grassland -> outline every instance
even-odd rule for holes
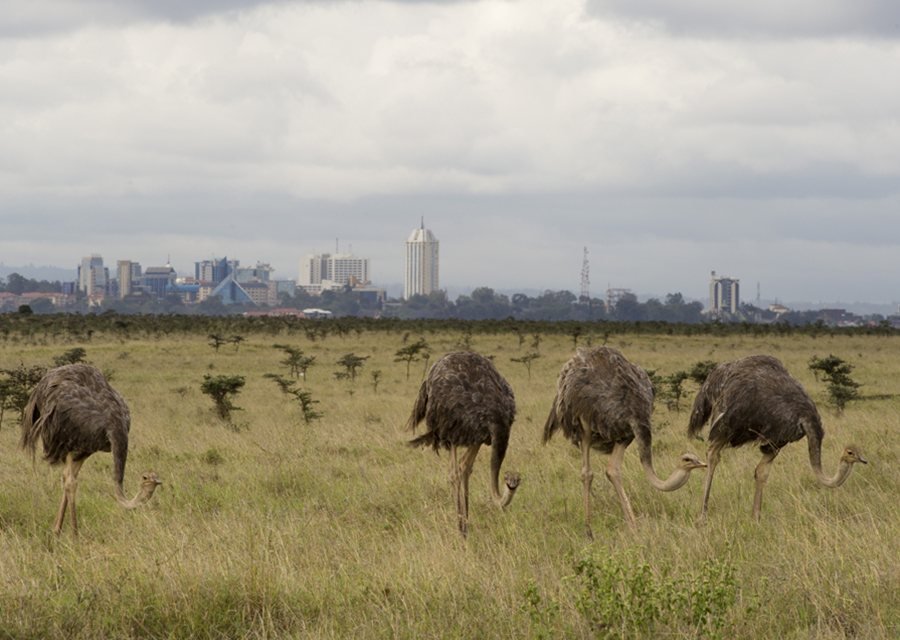
[[[818,486],[809,467],[804,442],[787,447],[773,466],[759,523],[750,522],[756,449],[727,450],[717,473],[707,524],[697,524],[702,473],[675,494],[659,494],[645,482],[634,450],[625,455],[625,483],[639,520],[636,533],[625,528],[618,501],[600,472],[595,481],[594,542],[583,538],[578,451],[560,438],[542,446],[541,433],[559,368],[572,353],[572,337],[545,335],[531,373],[513,360],[528,350],[513,333],[471,336],[471,348],[490,355],[516,392],[518,411],[505,468],[521,471],[524,481],[512,506],[502,513],[490,503],[485,452],[475,464],[469,540],[458,536],[445,456],[408,448],[403,428],[422,377],[421,362],[407,381],[405,364],[393,361],[403,337],[402,329],[315,340],[300,335],[247,335],[238,350],[226,345],[216,354],[202,335],[134,339],[95,334],[88,343],[56,338],[9,339],[0,344],[0,368],[43,364],[76,345],[87,349],[87,359],[108,372],[131,406],[133,421],[125,491],[135,491],[140,471],[153,468],[166,482],[147,507],[127,513],[112,500],[111,457],[101,452],[86,462],[79,479],[80,538],[66,529],[58,539],[49,532],[60,493],[59,470],[31,460],[18,449],[18,427],[8,415],[0,429],[0,638],[194,637],[199,638],[506,638],[549,637],[900,638],[900,483],[897,479],[900,400],[900,337],[793,335],[788,337],[620,335],[609,340],[633,361],[664,375],[704,360],[722,361],[754,353],[769,353],[783,360],[819,403],[827,433],[823,455],[827,473],[834,469],[843,443],[858,442],[870,460],[836,491]],[[831,353],[850,361],[865,397],[838,416],[826,406],[824,388],[805,367],[810,357]],[[324,416],[307,426],[298,408],[264,373],[288,374],[275,343],[294,345],[317,358],[305,384]],[[692,388],[680,411],[656,406],[654,452],[659,473],[666,476],[683,450],[704,454],[704,443],[685,439]],[[205,373],[246,376],[232,426],[217,418],[199,386]],[[349,352],[370,357],[354,383],[334,379],[338,358]],[[455,348],[463,335],[448,331],[425,334],[435,356]],[[383,372],[376,393],[370,373]],[[604,339],[584,333],[580,343]]]

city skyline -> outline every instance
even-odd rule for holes
[[[883,70],[900,65],[900,5],[879,0],[736,4],[701,0],[684,5],[645,0],[362,2],[230,0],[226,3],[87,2],[68,12],[49,0],[35,0],[0,16],[3,157],[0,163],[0,262],[8,265],[45,264],[69,268],[90,253],[157,266],[169,260],[182,273],[198,259],[226,256],[271,263],[280,277],[294,278],[300,257],[332,248],[335,238],[371,260],[372,279],[388,285],[404,283],[403,240],[423,214],[441,242],[441,287],[578,291],[584,246],[590,249],[592,295],[611,287],[657,296],[677,291],[693,299],[706,299],[710,269],[741,279],[744,297],[782,300],[896,302],[900,297],[900,126],[900,85],[884,81]],[[482,255],[501,266],[486,273]]]

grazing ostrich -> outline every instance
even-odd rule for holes
[[[753,505],[753,518],[759,520],[764,486],[768,477],[771,463],[786,444],[807,437],[810,463],[818,481],[828,487],[838,487],[847,479],[855,462],[868,463],[857,447],[848,446],[844,449],[837,472],[832,478],[824,475],[821,463],[821,448],[824,432],[819,414],[813,402],[798,381],[791,376],[779,360],[770,356],[756,355],[718,365],[703,384],[695,399],[688,429],[688,436],[697,437],[705,424],[711,419],[707,457],[708,464],[704,488],[701,518],[706,517],[713,475],[723,448],[758,442],[763,456],[755,470],[756,488]]]
[[[408,423],[408,428],[413,431],[424,418],[427,432],[409,442],[411,446],[432,446],[436,452],[443,448],[450,450],[450,476],[455,488],[459,531],[466,538],[468,521],[468,483],[475,459],[481,445],[492,446],[490,486],[494,502],[504,509],[512,500],[520,482],[519,474],[507,471],[504,476],[505,486],[502,495],[499,488],[499,474],[508,444],[510,431],[515,415],[515,401],[512,389],[487,358],[472,352],[453,352],[444,356],[432,366],[422,384]],[[458,447],[467,447],[459,462],[457,455]]]
[[[587,535],[592,538],[591,523],[590,492],[593,476],[589,460],[591,447],[610,455],[606,475],[618,495],[628,525],[634,529],[635,517],[621,480],[621,467],[625,450],[635,438],[638,442],[640,459],[648,480],[653,487],[662,491],[675,491],[686,483],[692,470],[706,466],[697,456],[687,453],[682,456],[678,466],[667,480],[660,479],[654,471],[652,460],[651,414],[653,409],[653,389],[649,378],[644,370],[628,361],[618,350],[607,347],[579,348],[574,355],[561,369],[557,384],[557,393],[544,428],[543,441],[547,442],[559,428],[581,450],[583,491]]]
[[[38,439],[42,441],[44,457],[51,465],[64,464],[62,498],[54,526],[55,533],[60,534],[68,505],[71,509],[72,531],[77,535],[76,501],[77,477],[84,460],[97,451],[112,451],[115,497],[122,507],[132,509],[149,500],[160,481],[155,473],[149,472],[143,475],[139,493],[131,501],[125,498],[123,487],[124,472],[128,449],[128,435],[130,424],[130,413],[122,396],[112,388],[99,370],[87,364],[71,364],[52,369],[42,378],[32,392],[24,413],[21,445],[34,456]]]

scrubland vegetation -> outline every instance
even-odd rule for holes
[[[28,458],[18,447],[18,415],[6,408],[0,428],[0,638],[194,637],[199,638],[488,638],[900,638],[900,442],[900,338],[890,333],[721,329],[697,332],[662,326],[455,324],[363,323],[351,326],[282,322],[210,327],[202,319],[142,321],[104,318],[92,324],[62,316],[54,318],[0,318],[0,369],[51,365],[75,347],[84,349],[83,358],[107,372],[132,409],[132,433],[125,485],[132,494],[142,471],[153,468],[165,482],[145,508],[124,512],[114,501],[109,454],[90,457],[79,476],[79,538],[49,532],[60,496],[59,470]],[[764,352],[780,358],[817,401],[827,430],[822,454],[826,472],[833,472],[844,443],[855,442],[871,463],[859,465],[843,487],[832,490],[819,486],[809,467],[805,441],[788,446],[773,464],[759,524],[750,519],[757,449],[725,450],[713,488],[708,522],[698,524],[703,472],[674,494],[657,493],[645,482],[635,450],[625,454],[624,480],[638,519],[636,532],[626,528],[616,496],[602,474],[603,456],[595,455],[593,542],[584,538],[579,452],[560,437],[543,446],[540,437],[560,369],[576,343],[613,345],[662,381],[697,364]],[[518,411],[504,468],[519,471],[524,477],[516,499],[505,513],[492,505],[488,488],[488,456],[483,449],[473,472],[468,541],[459,536],[446,456],[408,448],[405,425],[427,361],[400,351],[422,340],[432,361],[463,343],[491,357],[516,392]],[[685,432],[696,383],[681,376],[679,410],[660,393],[654,416],[654,457],[659,474],[668,474],[683,451],[705,454],[704,442],[686,440]],[[808,367],[811,359],[832,354],[851,364],[859,393],[839,414],[830,404],[826,387]],[[201,386],[216,377],[243,378],[226,421]],[[286,359],[315,357],[301,377]],[[210,334],[242,338],[211,348]],[[365,359],[350,374],[347,355]]]

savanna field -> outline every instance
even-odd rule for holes
[[[143,470],[156,470],[164,483],[145,507],[125,512],[114,501],[110,454],[89,457],[78,478],[79,535],[50,533],[60,496],[60,471],[20,450],[18,415],[7,408],[0,426],[0,638],[660,638],[900,638],[900,442],[900,335],[816,331],[695,333],[583,324],[578,332],[551,325],[361,324],[347,330],[314,330],[309,323],[234,324],[211,328],[199,320],[143,327],[137,321],[107,322],[90,329],[37,318],[1,322],[0,369],[51,364],[73,347],[106,373],[131,407],[132,423],[124,490],[133,496]],[[844,444],[857,443],[868,460],[837,490],[818,485],[810,468],[805,440],[785,447],[772,466],[759,524],[750,519],[758,449],[725,449],[713,484],[708,522],[698,523],[704,471],[700,470],[677,493],[658,493],[646,482],[633,444],[625,455],[624,484],[637,516],[637,531],[627,529],[614,491],[603,475],[607,457],[594,453],[593,542],[584,537],[579,450],[558,434],[545,446],[540,439],[560,367],[573,353],[576,332],[580,346],[607,344],[662,377],[704,361],[720,362],[760,352],[778,357],[816,400],[826,431],[822,457],[826,474],[834,473]],[[408,448],[405,427],[424,372],[424,361],[397,362],[396,352],[421,339],[428,343],[432,360],[463,345],[490,357],[514,390],[518,411],[503,469],[521,472],[523,484],[506,512],[492,504],[488,483],[489,448],[482,448],[471,479],[469,539],[460,537],[446,454]],[[706,443],[685,436],[696,384],[686,380],[679,406],[659,398],[654,413],[654,463],[660,476],[667,476],[685,450],[704,456]],[[807,368],[811,357],[831,354],[851,363],[862,394],[839,415],[828,403],[825,385]],[[268,373],[290,378],[284,345],[316,358],[305,379],[296,381],[321,417],[306,424],[298,398],[282,392]],[[201,387],[205,375],[244,377],[230,421],[221,419]],[[335,377],[347,353],[366,358],[353,379]],[[209,333],[244,339],[212,348]]]

